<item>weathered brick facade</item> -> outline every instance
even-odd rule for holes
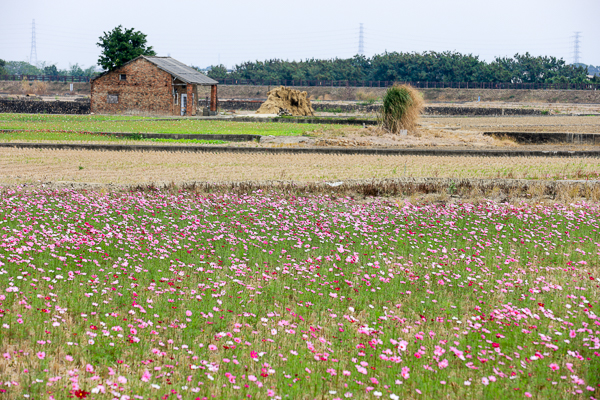
[[[198,99],[197,84],[187,84],[159,68],[151,62],[141,57],[113,71],[107,73],[91,81],[91,112],[101,114],[146,115],[181,115],[182,94],[187,94],[187,104],[185,115],[190,116],[196,114]],[[124,79],[120,78],[124,74]]]

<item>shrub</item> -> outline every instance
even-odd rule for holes
[[[409,131],[414,131],[417,125],[418,119],[424,107],[422,96],[416,89],[408,85],[395,85],[389,88],[383,97],[383,104],[379,118],[383,127],[394,133],[398,133],[400,130],[405,129]]]
[[[45,82],[39,81],[35,81],[33,84],[33,91],[37,94],[41,95],[46,94],[48,86],[49,85]]]
[[[378,98],[378,97],[375,93],[367,92],[362,90],[358,90],[356,93],[356,99],[360,101],[364,101],[365,103],[372,104],[376,102]]]
[[[26,94],[30,92],[31,83],[26,79],[28,78],[23,78],[20,84],[23,94]]]

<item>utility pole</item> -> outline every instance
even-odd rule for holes
[[[36,40],[35,23],[35,19],[33,19],[32,22],[32,36],[31,43],[30,58],[29,63],[34,66],[37,66],[37,55]]]
[[[360,23],[359,35],[358,54],[360,55],[364,55],[364,34],[363,23]]]
[[[580,48],[580,36],[581,32],[574,32],[574,38],[573,36],[574,41],[573,60],[573,64],[579,64],[581,59]]]

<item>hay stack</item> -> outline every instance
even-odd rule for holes
[[[416,131],[419,118],[424,108],[424,104],[422,96],[416,89],[409,85],[397,85],[397,84],[387,90],[383,97],[383,105],[379,117],[380,123],[388,130],[393,133],[397,133],[401,130],[406,130],[410,132]]]
[[[269,90],[268,94],[268,98],[261,106],[256,113],[259,114],[278,114],[284,110],[286,110],[294,116],[310,116],[314,115],[314,111],[308,98],[306,91],[301,92],[301,91],[282,86]]]

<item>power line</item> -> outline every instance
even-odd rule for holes
[[[37,55],[36,40],[35,23],[35,19],[33,19],[32,22],[32,34],[31,43],[30,58],[29,63],[32,65],[37,66]]]

